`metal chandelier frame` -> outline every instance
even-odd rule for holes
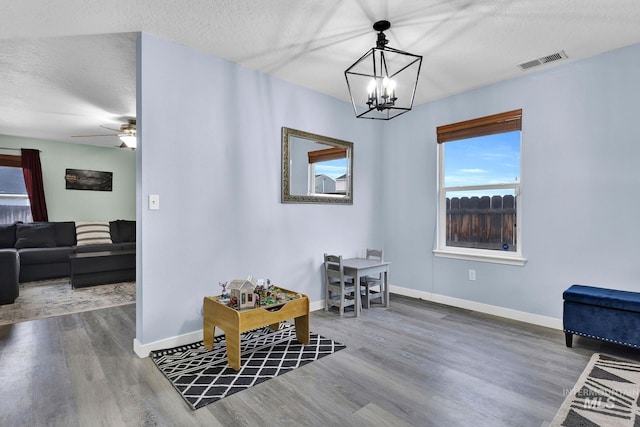
[[[378,32],[376,46],[364,54],[345,71],[345,76],[356,118],[362,118],[382,120],[389,120],[411,110],[413,103],[422,61],[422,56],[409,53],[387,46],[388,42],[384,32],[392,26],[389,21],[377,21],[372,28]]]

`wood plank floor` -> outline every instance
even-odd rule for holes
[[[640,361],[640,351],[574,336],[574,348],[566,349],[562,332],[392,294],[391,308],[373,307],[356,320],[349,312],[342,318],[333,313],[313,312],[311,320],[311,330],[345,344],[347,349],[195,411],[191,410],[149,359],[139,359],[132,351],[135,328],[135,305],[129,305],[4,326],[0,326],[0,426],[407,426],[544,426],[550,421],[594,352],[601,352]]]

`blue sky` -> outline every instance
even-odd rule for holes
[[[328,176],[334,179],[346,173],[347,163],[346,157],[341,159],[331,160],[329,161],[319,162],[315,164],[315,171],[316,175],[323,174]]]
[[[520,131],[504,133],[444,143],[445,157],[444,173],[445,177],[445,187],[458,186],[487,185],[501,183],[515,183],[520,182]]]
[[[520,182],[520,131],[511,132],[444,143],[445,155],[445,186],[459,186],[482,185],[501,183],[511,183]],[[335,179],[346,172],[347,158],[316,163],[315,168],[316,174],[324,174]]]

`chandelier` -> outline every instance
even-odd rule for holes
[[[344,72],[355,114],[357,118],[388,120],[398,116],[412,109],[413,102],[422,60],[422,56],[401,51],[387,46],[388,42],[384,32],[392,26],[389,21],[383,20],[375,23],[372,28],[378,32],[376,46],[367,52]]]

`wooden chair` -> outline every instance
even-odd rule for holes
[[[342,263],[342,256],[324,254],[324,264],[326,288],[325,297],[325,311],[328,311],[331,306],[338,306],[340,316],[343,316],[345,307],[353,306],[355,315],[355,287],[352,277],[344,275],[344,271]]]
[[[366,276],[361,278],[360,288],[362,297],[362,302],[363,308],[369,308],[373,299],[374,300],[379,299],[381,304],[385,304],[384,282],[383,273],[381,273],[375,276]],[[383,250],[379,249],[371,249],[367,248],[366,253],[366,258],[382,262],[383,260]]]

